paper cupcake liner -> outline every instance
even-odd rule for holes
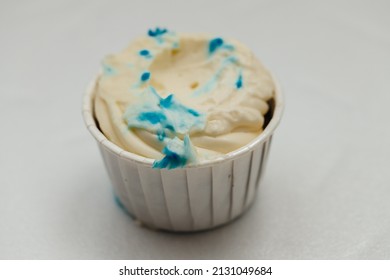
[[[272,134],[279,122],[283,107],[279,87],[277,87],[274,100],[273,113],[271,120],[265,129],[254,141],[240,149],[214,161],[194,166],[169,170],[152,168],[153,160],[142,157],[125,151],[108,140],[99,130],[93,115],[94,81],[89,88],[84,100],[83,111],[84,120],[90,132],[96,139],[116,196],[129,213],[133,217],[148,227],[173,231],[198,231],[213,228],[229,222],[241,215],[253,202],[266,165],[272,139]]]

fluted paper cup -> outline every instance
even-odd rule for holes
[[[243,147],[211,161],[188,167],[168,170],[152,168],[153,160],[126,151],[109,141],[99,129],[94,114],[93,102],[95,94],[96,80],[92,82],[86,93],[83,104],[83,115],[86,126],[97,142],[116,196],[120,203],[132,217],[147,227],[172,231],[197,231],[209,229],[228,223],[241,215],[253,203],[257,189],[262,179],[270,148],[273,133],[279,122],[283,111],[283,102],[280,89],[274,78],[276,88],[268,115],[269,122],[262,133],[250,143]]]

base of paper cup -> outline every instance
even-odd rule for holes
[[[275,80],[276,88],[274,100],[273,116],[265,129],[254,141],[239,149],[213,161],[183,168],[169,170],[152,168],[153,160],[130,153],[110,142],[99,129],[94,114],[93,101],[95,90],[95,80],[90,87],[84,99],[83,114],[86,125],[96,140],[113,187],[114,193],[119,203],[128,214],[145,227],[158,230],[180,232],[196,232],[212,229],[229,223],[241,216],[253,203],[257,189],[263,176],[270,148],[273,133],[280,120],[283,109],[283,102],[279,86]]]
[[[197,233],[201,233],[225,227],[244,216],[244,214],[251,210],[251,209],[254,204],[255,199],[256,201],[256,194],[254,200],[254,201],[245,208],[238,216],[233,219],[228,221],[225,223],[208,228],[198,230],[182,231],[176,231],[152,227],[149,225],[145,224],[130,213],[122,203],[118,197],[114,195],[114,200],[119,209],[122,211],[127,215],[140,227],[150,229],[148,230],[163,232],[178,234]]]

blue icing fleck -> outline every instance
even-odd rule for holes
[[[103,69],[103,73],[106,75],[111,76],[116,74],[117,72],[113,67],[103,63],[102,65]]]
[[[188,135],[185,136],[183,141],[176,137],[170,140],[169,141],[162,151],[165,156],[160,160],[156,160],[153,165],[153,168],[165,168],[170,169],[182,167],[190,163],[196,163],[196,154],[193,146],[192,145]]]
[[[197,111],[182,104],[172,94],[165,98],[160,97],[159,95],[153,87],[149,87],[143,94],[143,99],[129,106],[124,114],[124,118],[129,128],[133,127],[142,128],[152,132],[158,132],[165,131],[170,134],[176,132],[182,135],[188,134],[192,130],[202,130],[205,125],[205,116]]]
[[[144,82],[150,79],[151,74],[149,73],[151,72],[146,71],[142,73],[140,79],[143,83]]]
[[[192,109],[188,109],[188,113],[192,114],[193,116],[198,117],[199,115],[200,114],[196,111]]]
[[[215,38],[209,41],[208,49],[209,55],[211,55],[215,53],[218,49],[225,49],[229,51],[233,51],[235,50],[234,46],[230,44],[226,44],[224,40],[223,39],[218,37],[219,38]]]
[[[148,35],[151,37],[156,39],[157,43],[162,44],[164,42],[163,37],[164,34],[168,33],[168,30],[164,28],[161,28],[161,29],[157,27],[155,30],[151,29],[148,30]]]
[[[163,143],[164,147],[163,152],[166,156],[161,160],[155,162],[154,168],[172,168],[181,167],[188,163],[196,161],[195,153],[187,135],[193,131],[199,131],[204,129],[206,121],[206,116],[199,112],[180,103],[173,94],[170,95],[165,98],[161,97],[154,88],[151,86],[143,92],[139,99],[128,107],[124,115],[124,119],[129,128],[141,128],[156,134],[158,140]],[[184,141],[180,140],[177,136],[184,135]]]
[[[237,89],[240,89],[243,85],[243,80],[242,82],[243,76],[242,78],[242,73],[241,70],[238,76],[237,80],[235,84]]]
[[[224,44],[224,42],[222,38],[215,38],[211,40],[210,39],[209,46],[209,54],[212,54],[219,48]]]
[[[148,35],[151,37],[157,37],[162,35],[168,32],[168,30],[164,28],[161,28],[161,29],[157,27],[155,30],[151,29],[148,30]]]
[[[152,56],[149,50],[145,49],[143,49],[139,51],[139,55],[146,58],[152,58]]]
[[[193,96],[198,96],[211,91],[214,89],[217,84],[217,82],[220,77],[225,69],[232,64],[235,64],[239,62],[235,56],[230,56],[225,59],[212,77],[201,87],[193,92]]]
[[[158,131],[157,134],[157,138],[160,142],[164,141],[164,140],[166,137],[166,133],[163,131]]]
[[[165,115],[159,112],[143,112],[139,114],[138,119],[140,121],[147,121],[151,123],[151,124],[155,124],[160,123],[166,120],[166,119]]]
[[[170,95],[164,99],[164,98],[161,99],[159,103],[160,106],[164,108],[170,108],[173,104],[173,94]]]
[[[142,49],[144,50],[140,50],[139,53],[141,56],[147,56],[151,53],[146,49]]]
[[[167,124],[165,128],[173,132],[175,132],[175,130],[173,126],[168,124],[168,126]]]

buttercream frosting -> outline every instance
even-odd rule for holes
[[[269,108],[267,101],[273,97],[274,86],[271,76],[254,55],[246,46],[235,40],[202,34],[175,33],[164,29],[149,30],[147,36],[137,38],[122,52],[106,57],[102,64],[103,71],[98,80],[95,101],[95,114],[101,130],[109,140],[128,151],[149,158],[155,159],[154,168],[175,168],[206,161],[235,150],[249,143],[261,133],[264,125],[264,116]]]

